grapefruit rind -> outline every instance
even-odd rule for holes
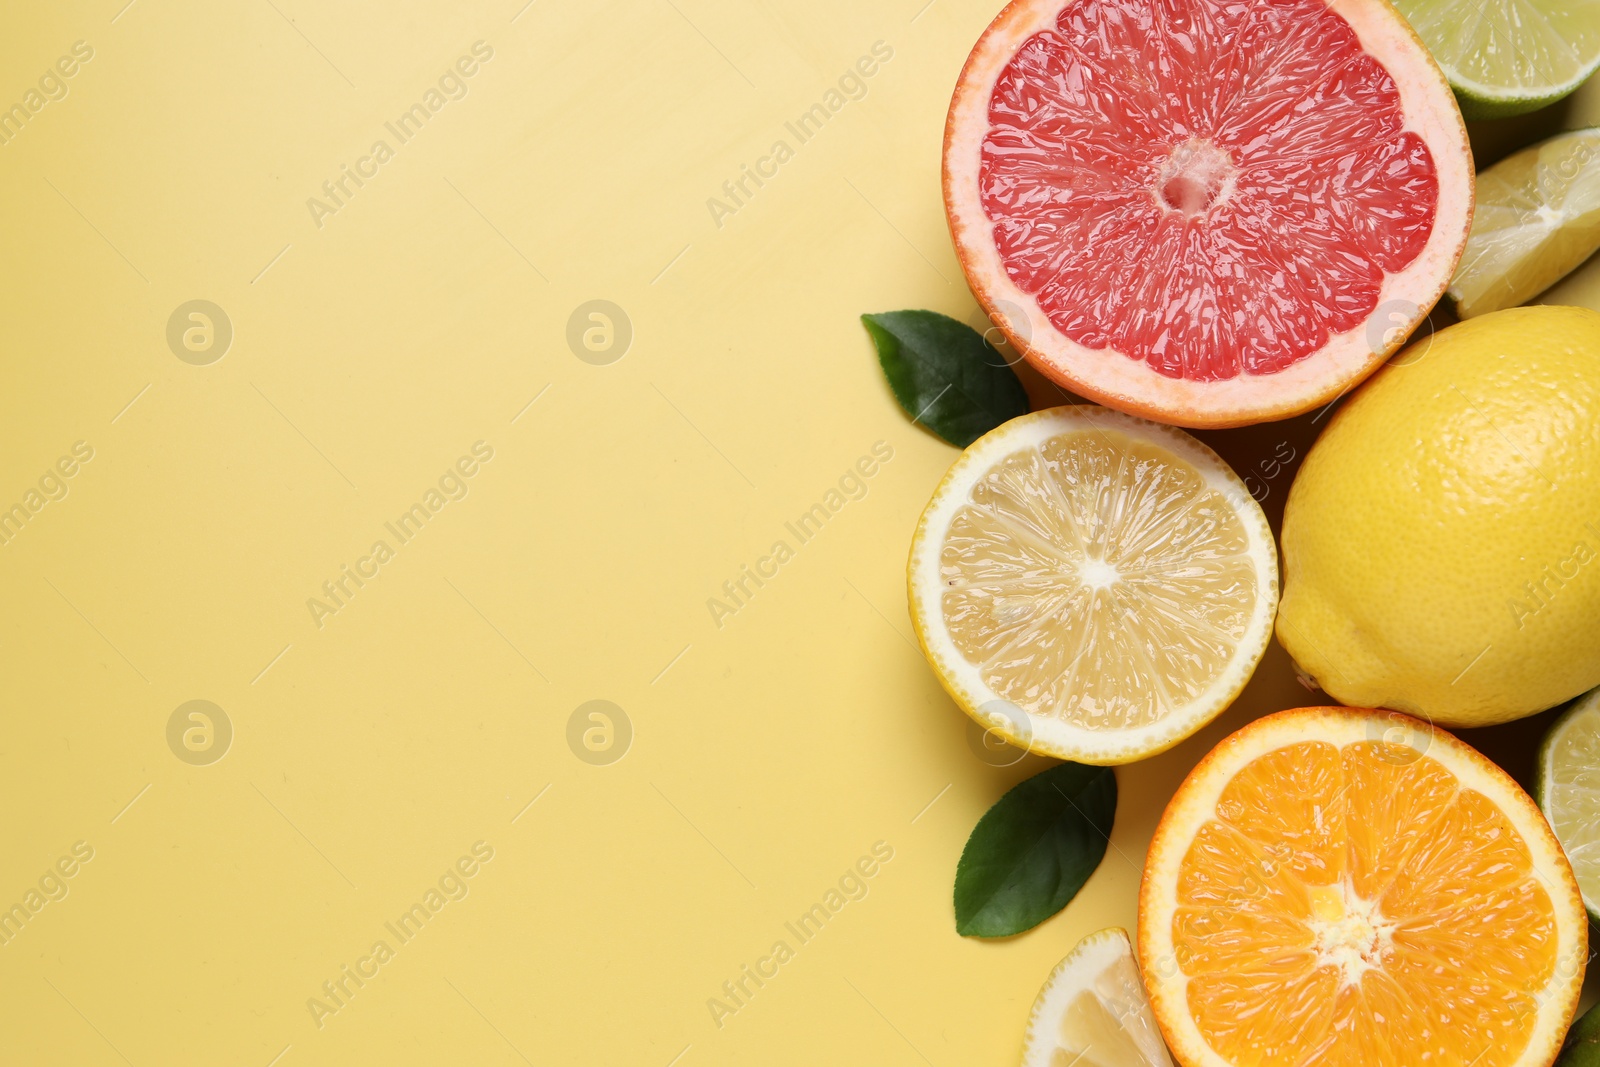
[[[1073,405],[1038,411],[1008,421],[969,446],[936,489],[914,532],[908,565],[908,598],[912,622],[921,648],[944,689],[977,723],[1016,747],[1040,754],[1096,765],[1120,765],[1165,751],[1198,731],[1229,706],[1247,684],[1271,639],[1279,592],[1276,545],[1263,511],[1233,470],[1213,450],[1181,430],[1093,405]],[[1203,476],[1205,487],[1224,496],[1243,525],[1255,566],[1257,594],[1251,616],[1228,664],[1202,695],[1153,724],[1119,730],[1093,730],[1027,712],[1026,737],[1003,712],[985,712],[1000,699],[981,677],[980,670],[958,651],[945,626],[941,605],[940,554],[953,518],[968,501],[971,485],[1005,456],[1063,433],[1114,430],[1174,453]]]
[[[1322,741],[1337,747],[1387,737],[1399,722],[1409,736],[1427,739],[1426,754],[1442,763],[1464,787],[1481,793],[1512,821],[1530,852],[1534,874],[1548,893],[1554,908],[1559,947],[1557,970],[1546,989],[1532,992],[1539,1004],[1531,1038],[1514,1067],[1548,1067],[1559,1054],[1581,996],[1587,953],[1587,916],[1573,873],[1560,845],[1535,803],[1509,775],[1469,746],[1430,724],[1388,711],[1340,707],[1290,709],[1264,717],[1224,739],[1189,774],[1169,803],[1151,840],[1140,889],[1137,955],[1154,1013],[1170,1050],[1183,1067],[1236,1067],[1209,1047],[1187,1007],[1186,977],[1177,964],[1173,932],[1179,867],[1202,825],[1214,818],[1219,798],[1242,769],[1267,753],[1307,741]]]
[[[973,293],[991,319],[1032,365],[1053,382],[1109,407],[1157,421],[1195,428],[1226,428],[1291,417],[1334,399],[1361,381],[1399,348],[1445,293],[1471,226],[1474,171],[1465,125],[1446,78],[1409,25],[1386,0],[1337,0],[1328,7],[1348,22],[1364,50],[1388,71],[1399,91],[1406,130],[1419,135],[1431,153],[1439,184],[1434,227],[1421,253],[1406,267],[1384,278],[1375,309],[1364,325],[1333,336],[1315,353],[1276,373],[1204,382],[1170,378],[1111,349],[1089,349],[1058,331],[1037,305],[1008,275],[980,197],[980,171],[992,87],[1024,41],[1054,26],[1063,0],[1014,0],[994,20],[976,44],[961,73],[947,118],[943,159],[943,186],[947,217],[958,258]]]

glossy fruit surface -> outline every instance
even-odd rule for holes
[[[1535,795],[1572,866],[1592,922],[1600,922],[1600,689],[1578,698],[1550,728],[1542,742],[1537,761]]]
[[[1150,1010],[1126,931],[1112,927],[1087,936],[1055,967],[1035,1000],[1024,1041],[1023,1067],[1171,1067],[1171,1062]]]
[[[1449,734],[1399,713],[1346,708],[1306,708],[1268,715],[1227,738],[1191,772],[1170,803],[1152,841],[1141,888],[1138,953],[1156,1018],[1175,1057],[1186,1067],[1240,1067],[1279,1064],[1313,1067],[1414,1067],[1418,1064],[1488,1067],[1547,1067],[1557,1055],[1578,1002],[1586,963],[1587,921],[1572,870],[1536,805],[1507,774]]]
[[[1570,94],[1600,66],[1600,8],[1591,0],[1397,0],[1397,5],[1445,71],[1467,118],[1476,120],[1508,117],[1540,109]]]
[[[1592,128],[1557,135],[1505,158],[1477,176],[1476,212],[1463,256],[1448,290],[1460,317],[1467,318],[1527,303],[1585,261],[1600,245],[1600,129]]]
[[[975,295],[1028,359],[1054,381],[1118,410],[1184,426],[1229,426],[1282,418],[1325,402],[1369,373],[1423,319],[1451,276],[1471,219],[1472,174],[1464,127],[1447,83],[1409,28],[1385,0],[1240,2],[1228,0],[1016,0],[990,25],[965,65],[947,121],[944,166],[946,211],[960,260]]]
[[[1277,637],[1304,673],[1342,703],[1402,709],[1445,726],[1481,726],[1515,719],[1566,701],[1600,684],[1594,634],[1600,631],[1600,359],[1600,314],[1581,308],[1539,306],[1494,312],[1448,328],[1408,348],[1344,403],[1309,453],[1290,490],[1281,527],[1286,586],[1277,623]]]

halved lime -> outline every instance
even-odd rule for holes
[[[1579,697],[1548,731],[1539,751],[1535,793],[1540,806],[1568,857],[1591,921],[1600,923],[1600,688]]]
[[[1573,92],[1600,64],[1600,0],[1412,0],[1396,0],[1396,4],[1443,69],[1468,120],[1509,116],[1536,110]]]
[[[1448,291],[1463,318],[1520,305],[1539,294],[1582,263],[1600,246],[1600,127],[1560,134],[1508,157],[1478,175],[1476,203],[1471,231]]]

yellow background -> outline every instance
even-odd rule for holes
[[[16,101],[80,39],[95,54],[0,152],[6,240],[0,299],[0,507],[11,507],[80,439],[95,455],[0,553],[2,907],[17,901],[79,840],[95,854],[0,953],[0,1060],[8,1064],[765,1064],[1009,1065],[1038,982],[1082,934],[1132,923],[1142,852],[1170,790],[1214,741],[1260,713],[1311,702],[1276,645],[1241,703],[1183,747],[1118,773],[1122,799],[1111,850],[1078,901],[1032,933],[996,944],[957,937],[949,898],[955,859],[979,814],[1043,760],[991,767],[912,646],[902,570],[913,521],[955,451],[907,422],[887,393],[857,315],[920,306],[979,321],[950,250],[938,195],[939,142],[949,88],[996,0],[777,3],[722,0],[420,4],[77,0],[8,8],[0,37],[0,104]],[[880,440],[894,455],[850,504],[720,628],[705,604]],[[706,1005],[879,840],[894,859],[738,1013],[716,1026]],[[306,606],[479,440],[495,453],[425,528],[319,628]],[[478,841],[495,850],[467,887],[319,1028],[308,1006]],[[217,703],[236,733],[220,762],[190,766],[167,747],[168,717],[195,698]],[[635,336],[620,361],[593,366],[567,347],[568,316],[592,298],[623,307]],[[620,705],[635,734],[621,761],[590,766],[568,748],[568,717],[592,698]],[[235,331],[223,359],[197,367],[168,349],[167,319],[194,298],[219,304]],[[406,145],[384,130],[480,40],[494,54]],[[893,55],[805,145],[785,130],[880,40]],[[1206,437],[1245,473],[1284,442],[1301,456],[1317,429],[1310,420]],[[706,202],[782,138],[794,155],[720,227]],[[318,226],[306,203],[382,137],[395,155]],[[1474,132],[1491,151],[1600,112],[1597,100]],[[1541,720],[1473,738],[1521,774]],[[1294,465],[1263,480],[1275,522]]]

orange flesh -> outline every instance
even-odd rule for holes
[[[1482,794],[1463,786],[1441,763],[1406,746],[1371,740],[1343,747],[1310,741],[1277,749],[1251,762],[1229,783],[1181,862],[1173,935],[1178,966],[1187,978],[1188,1008],[1209,1046],[1236,1067],[1368,1067],[1379,1064],[1495,1067],[1517,1061],[1537,1024],[1537,996],[1555,972],[1558,941],[1553,903],[1535,873],[1527,844],[1508,819]]]

